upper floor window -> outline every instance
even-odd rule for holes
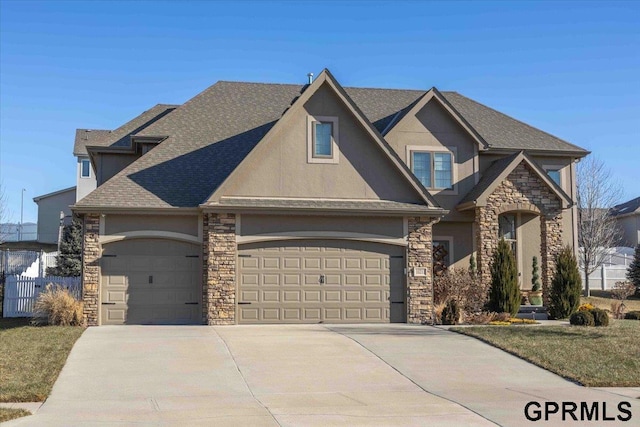
[[[337,117],[317,117],[308,116],[307,127],[307,149],[308,155],[307,157],[308,163],[338,163],[339,154],[338,121]]]
[[[411,168],[413,172],[420,181],[426,188],[452,190],[453,188],[453,156],[451,152],[423,151],[411,151]]]
[[[319,122],[315,121],[313,125],[313,157],[331,157],[332,154],[333,122]]]
[[[90,162],[88,159],[85,159],[81,160],[81,177],[83,178],[87,178],[91,176],[90,172],[91,170]]]
[[[546,171],[548,175],[554,182],[560,186],[561,186],[561,176],[560,169],[552,168],[550,168],[546,170]]]

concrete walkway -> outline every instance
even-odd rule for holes
[[[391,426],[476,426],[493,425],[518,426],[534,424],[523,416],[527,402],[605,402],[609,415],[617,415],[617,402],[632,401],[633,424],[640,416],[640,402],[623,394],[624,390],[604,390],[583,388],[474,339],[433,327],[399,325],[279,326],[192,327],[138,326],[89,328],[76,343],[51,395],[33,416],[7,422],[6,426],[132,425],[183,426],[213,425],[290,426],[370,425]],[[584,423],[563,422],[558,414],[540,422],[546,426],[602,425],[601,413],[600,422]]]

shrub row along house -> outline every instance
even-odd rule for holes
[[[379,322],[433,323],[433,265],[467,267],[473,253],[484,281],[489,279],[489,260],[500,237],[505,237],[517,255],[521,287],[529,288],[532,256],[540,258],[543,287],[549,286],[554,256],[564,244],[576,247],[575,163],[589,152],[453,92],[354,88],[343,88],[327,69],[306,85],[218,82],[181,106],[158,105],[114,131],[77,131],[75,153],[87,156],[98,186],[72,207],[84,223],[83,274],[85,313],[88,324],[185,323],[224,324],[251,323]]]

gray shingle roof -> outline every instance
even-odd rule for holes
[[[150,151],[77,203],[77,207],[132,207],[149,208],[194,207],[202,203],[229,175],[278,120],[306,86],[298,85],[231,82],[220,81],[177,108],[169,113],[156,116],[142,127],[130,122],[122,127],[126,129],[110,139],[108,145],[117,144],[133,132],[141,136],[169,136],[159,146]],[[478,132],[493,146],[502,147],[513,141],[511,148],[518,149],[520,143],[527,149],[537,148],[585,151],[526,125],[453,92],[441,92],[453,107],[463,114],[472,126],[479,126]],[[426,91],[358,88],[344,88],[348,94],[379,131],[384,130],[397,114],[407,111]],[[527,135],[516,137],[510,127],[515,127]]]
[[[586,150],[524,123],[459,94],[455,92],[442,92],[447,101],[451,104],[484,139],[493,148],[524,150],[572,151],[582,155],[588,154]]]
[[[107,130],[76,129],[75,139],[73,152],[74,156],[87,155],[86,146],[101,145],[103,140],[109,135],[111,131]]]
[[[86,147],[93,146],[107,147],[111,146],[116,147],[130,147],[130,136],[134,135],[176,109],[178,105],[158,104],[157,105],[139,115],[116,129],[112,131],[106,130],[92,130],[78,129],[76,132],[76,137],[74,145],[74,155],[86,155],[87,151]]]
[[[636,198],[621,204],[617,205],[612,208],[612,216],[620,216],[629,214],[637,212],[640,212],[640,197]]]

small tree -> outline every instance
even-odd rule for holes
[[[539,272],[538,261],[537,256],[533,256],[532,265],[532,280],[531,278],[532,285],[532,291],[539,291],[541,287]]]
[[[59,252],[57,258],[57,266],[48,268],[46,273],[49,275],[67,277],[73,277],[80,276],[82,271],[81,261],[82,247],[82,223],[78,220],[73,220],[73,222],[63,228],[62,238],[59,245]]]
[[[634,256],[633,260],[629,267],[627,271],[627,278],[636,288],[635,295],[640,297],[640,244],[638,244],[635,249]]]
[[[585,278],[585,296],[590,296],[589,275],[601,266],[609,252],[609,248],[616,246],[620,236],[615,219],[610,211],[620,198],[621,192],[621,186],[612,180],[610,172],[603,163],[592,155],[578,163],[577,182],[578,230],[578,238],[580,250],[580,267],[584,270]]]
[[[567,246],[559,252],[556,258],[556,268],[551,285],[549,314],[552,318],[559,319],[567,318],[578,309],[580,303],[580,299],[582,288],[582,284],[576,259],[571,248]]]
[[[491,270],[491,283],[489,297],[489,310],[497,312],[507,312],[514,316],[516,315],[519,309],[521,297],[518,283],[516,261],[514,255],[509,246],[504,239],[501,239],[496,250],[493,255]]]

